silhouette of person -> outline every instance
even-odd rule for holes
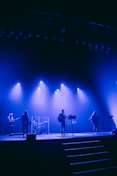
[[[61,135],[64,136],[65,134],[65,122],[66,116],[63,108],[61,112],[58,116],[58,121],[60,122],[61,126]]]
[[[14,124],[15,119],[14,121],[14,118],[13,113],[9,113],[9,115],[7,117],[7,132],[10,136],[13,132]]]
[[[23,137],[25,133],[26,135],[28,133],[28,129],[29,119],[28,111],[26,110],[25,109],[24,113],[21,118],[22,118],[22,125]]]
[[[113,120],[113,115],[110,115],[107,122],[108,124],[107,125],[108,131],[111,131],[116,129],[116,125],[114,119]]]
[[[9,113],[8,118],[9,123],[10,122],[14,122],[14,120],[13,113]]]
[[[93,112],[89,119],[90,119],[91,122],[93,126],[93,130],[94,132],[98,132],[99,122],[99,117],[96,112],[97,111],[93,111]]]

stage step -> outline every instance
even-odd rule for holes
[[[99,139],[94,139],[78,141],[76,141],[76,139],[73,141],[66,141],[62,143],[65,153],[67,160],[71,168],[73,175],[84,175],[88,176],[89,175],[91,176],[91,174],[102,175],[106,173],[110,173],[111,176],[112,171],[113,169],[116,173],[117,171],[117,161],[115,157],[111,156],[111,154],[101,142]]]
[[[76,155],[67,155],[67,157],[69,161],[70,164],[70,162],[73,163],[78,161],[81,162],[85,161],[86,162],[95,160],[96,157],[96,160],[101,160],[102,158],[102,160],[106,158],[110,158],[110,153],[106,151],[102,152],[98,152],[92,153],[88,153]]]
[[[106,175],[110,175],[111,176],[114,171],[115,175],[117,172],[117,166],[111,166],[111,167],[97,168],[98,169],[86,170],[77,172],[73,172],[74,175],[80,175],[84,176],[82,175],[89,176],[87,175],[91,176],[95,176],[93,175],[96,174],[96,176],[98,176],[101,175],[99,176]]]
[[[67,142],[63,142],[62,145],[69,145],[80,144],[84,144],[95,143],[99,143],[101,141],[99,140],[90,140],[86,141],[81,141]]]

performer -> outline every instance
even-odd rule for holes
[[[14,122],[14,120],[13,113],[9,113],[8,118],[9,123],[10,122]]]
[[[27,134],[28,133],[28,129],[29,119],[28,111],[26,110],[25,109],[24,113],[21,118],[22,118],[22,125],[23,137],[24,137],[25,132]]]
[[[14,118],[13,113],[9,113],[9,115],[7,117],[7,132],[10,136],[12,132],[13,133],[14,122]]]
[[[89,119],[90,119],[91,123],[92,123],[94,132],[98,132],[99,122],[99,117],[96,112],[97,111],[93,111],[93,112]]]
[[[112,131],[116,129],[116,123],[115,123],[113,115],[110,115],[108,119],[107,124],[108,131]]]
[[[61,135],[64,136],[65,134],[65,122],[66,116],[63,108],[61,112],[58,116],[58,122],[62,123],[61,124]]]

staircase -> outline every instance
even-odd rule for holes
[[[65,154],[67,158],[67,160],[70,166],[71,172],[74,174],[72,175],[76,175],[89,176],[87,175],[94,176],[101,176],[105,174],[106,175],[112,175],[112,173],[117,174],[117,161],[115,157],[113,156],[112,155],[110,151],[106,149],[106,145],[105,147],[100,140],[100,139],[89,138],[80,140],[81,139],[76,139],[74,138],[73,140],[66,142],[68,141],[64,141],[62,144],[64,148]]]

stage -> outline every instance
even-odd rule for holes
[[[7,135],[1,135],[0,137],[0,141],[16,141],[27,140],[27,135],[33,136],[35,135],[35,140],[47,140],[62,139],[77,138],[82,138],[86,137],[84,138],[89,137],[87,138],[91,137],[104,136],[108,136],[113,135],[112,132],[113,131],[108,131],[110,132],[92,132],[76,133],[68,133],[64,135],[66,136],[61,136],[61,134],[60,133],[56,133],[42,134],[38,135],[36,134],[29,133],[23,137],[23,135],[21,134],[15,133]]]
[[[94,133],[96,132],[72,133],[67,133],[64,137],[59,133],[54,133],[44,134],[38,135],[29,133],[23,137],[23,135],[19,134],[1,135],[0,137],[1,159],[0,158],[1,164],[1,169],[2,167],[1,173],[8,174],[8,173],[14,175],[18,174],[11,168],[15,168],[21,176],[25,172],[28,176],[33,176],[35,172],[39,172],[37,173],[44,176],[49,175],[53,176],[58,175],[71,176],[75,175],[88,176],[93,176],[94,174],[99,176],[108,174],[111,176],[112,172],[117,173],[117,152],[116,154],[117,143],[116,145],[117,136],[113,135],[112,131],[108,132],[100,132]],[[6,170],[3,168],[7,168]]]

